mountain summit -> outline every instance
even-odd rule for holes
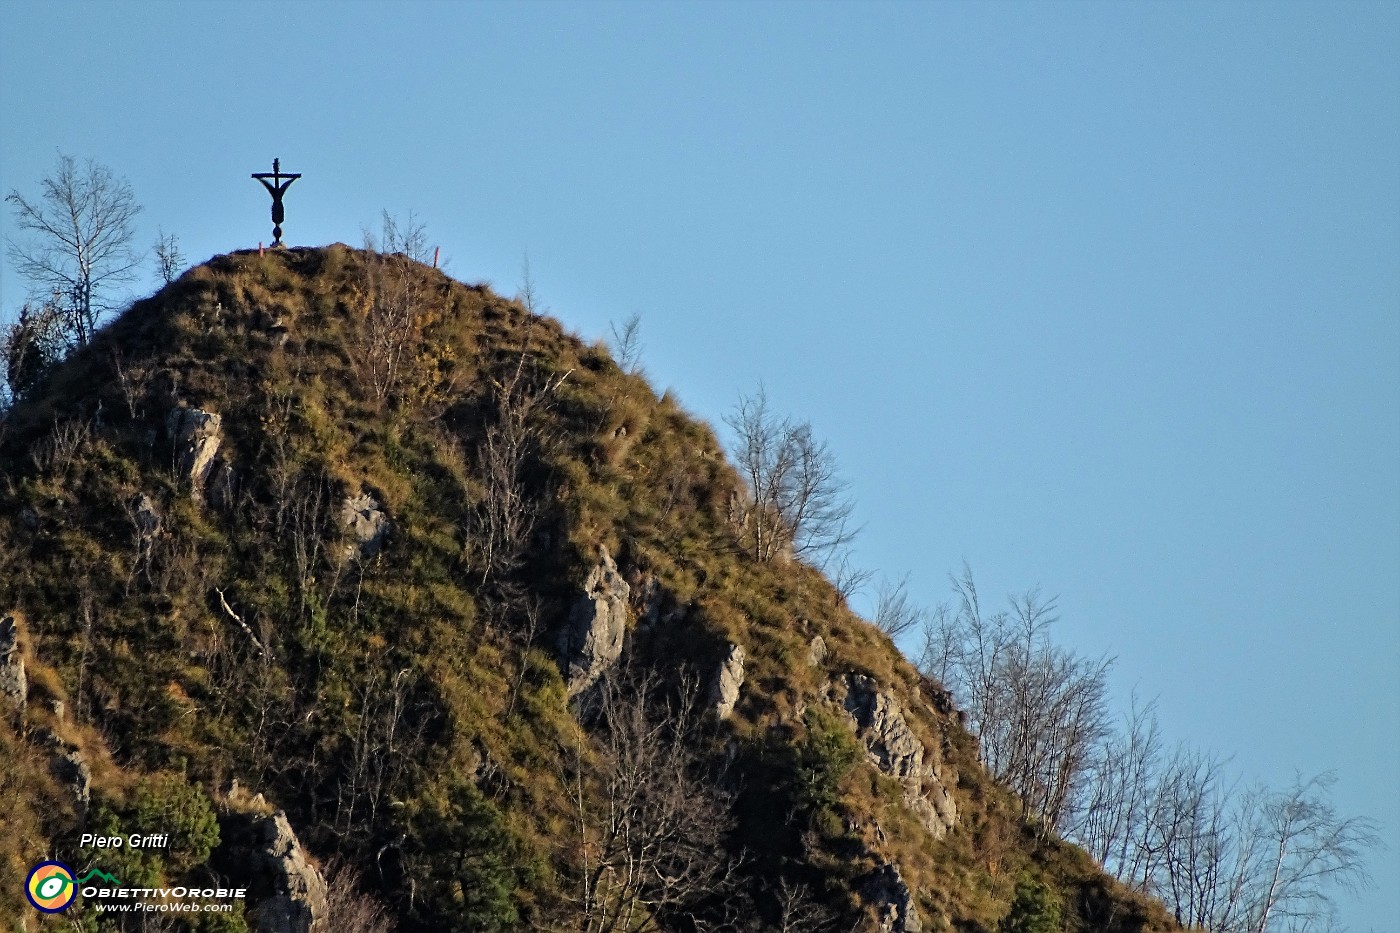
[[[12,929],[147,930],[375,933],[387,931],[1148,931],[1177,929],[1158,904],[1122,889],[1082,852],[1022,818],[1019,802],[987,777],[947,691],[909,665],[886,636],[851,612],[835,586],[786,547],[756,554],[753,498],[709,429],[609,356],[524,306],[410,260],[337,246],[217,256],[137,305],[29,387],[0,430],[0,914]],[[148,894],[81,894],[62,914],[43,914],[25,901],[33,867],[48,860]],[[228,911],[123,913],[120,903],[179,903],[175,890],[206,891]]]

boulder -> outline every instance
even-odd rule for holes
[[[172,442],[174,466],[181,480],[189,482],[196,493],[201,492],[214,459],[222,442],[221,427],[221,418],[218,414],[200,409],[177,407],[168,414],[166,422],[167,433]]]
[[[391,522],[376,500],[365,492],[358,496],[346,499],[342,506],[340,518],[342,526],[350,540],[345,547],[343,555],[344,559],[370,560],[379,554],[392,528]]]
[[[819,667],[825,662],[828,651],[824,640],[821,635],[815,635],[811,641],[808,648],[808,661],[810,666],[815,667]]]
[[[7,615],[0,618],[0,702],[16,710],[23,709],[27,695],[27,679],[25,665],[20,652],[18,621],[12,616]]]
[[[875,912],[877,933],[922,933],[923,924],[909,888],[903,880],[896,865],[886,862],[865,878],[859,892],[862,899]]]
[[[568,684],[568,695],[572,698],[593,685],[618,659],[622,652],[627,619],[627,606],[630,589],[607,550],[600,547],[599,561],[590,570],[585,580],[582,593],[576,598],[559,639],[561,668]]]
[[[731,643],[716,672],[712,682],[709,696],[709,703],[716,716],[721,719],[727,719],[731,714],[739,698],[742,685],[744,681],[744,669],[746,654],[742,646]]]
[[[943,836],[957,821],[956,807],[941,778],[937,753],[928,751],[912,730],[897,699],[888,691],[882,691],[872,677],[850,673],[846,678],[846,696],[842,706],[852,720],[872,762],[883,772],[899,780],[904,789],[905,801],[935,838]]]

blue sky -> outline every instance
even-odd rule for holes
[[[968,562],[986,594],[1039,586],[1060,597],[1059,639],[1084,653],[1114,655],[1117,696],[1157,696],[1167,734],[1225,754],[1242,778],[1284,785],[1295,773],[1335,769],[1339,808],[1379,819],[1389,849],[1371,859],[1378,888],[1347,900],[1342,917],[1354,930],[1400,930],[1400,292],[1400,6],[1392,3],[914,4],[0,3],[0,188],[33,191],[60,151],[101,160],[129,179],[145,209],[141,239],[174,232],[191,261],[271,239],[266,194],[247,176],[277,158],[305,176],[287,195],[287,242],[357,242],[382,209],[421,216],[455,276],[515,292],[526,252],[545,304],[586,339],[639,312],[648,373],[711,423],[762,379],[775,406],[814,423],[851,480],[864,530],[856,558],[910,584],[925,603],[947,599],[946,575]],[[18,308],[25,285],[0,261],[0,315]]]

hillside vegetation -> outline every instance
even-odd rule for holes
[[[12,618],[18,697],[0,699],[0,914],[9,929],[441,931],[1175,930],[1161,906],[1124,890],[1077,849],[1023,820],[1021,804],[986,776],[946,691],[907,662],[886,636],[848,610],[831,582],[797,558],[754,558],[746,488],[707,426],[550,318],[407,259],[337,246],[217,256],[132,308],[31,387],[0,429],[0,618]],[[251,896],[232,914],[117,918],[82,905],[48,918],[24,903],[27,868],[45,857],[143,882],[248,884]],[[258,866],[259,831],[275,824],[306,852],[313,891],[299,893]],[[98,853],[78,847],[79,832],[169,832],[168,849]],[[310,912],[277,914],[285,900]]]

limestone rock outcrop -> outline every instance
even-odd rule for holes
[[[643,631],[649,630],[659,625],[671,625],[683,619],[686,615],[687,607],[679,603],[672,593],[668,591],[653,574],[637,575],[630,583],[632,608],[638,621],[638,630]]]
[[[172,443],[174,463],[178,474],[182,480],[191,484],[196,493],[200,493],[223,439],[221,432],[221,418],[218,414],[200,409],[179,407],[170,411],[166,420],[167,433]]]
[[[936,751],[930,752],[913,732],[898,701],[891,692],[882,690],[874,679],[862,674],[849,674],[846,678],[846,695],[842,707],[851,718],[872,762],[883,772],[899,780],[904,789],[905,801],[929,831],[937,838],[945,834],[957,821],[956,807],[942,778],[951,776],[940,773],[940,757]]]
[[[232,462],[223,455],[215,459],[209,471],[206,496],[210,504],[217,509],[229,509],[236,500],[238,475]]]
[[[923,924],[909,888],[902,878],[897,865],[886,863],[867,876],[860,889],[860,894],[865,903],[875,910],[876,918],[875,930],[879,933],[923,933]]]
[[[13,616],[6,615],[0,618],[0,702],[13,709],[21,709],[25,705],[27,694],[27,679],[25,665],[20,652],[18,622]]]
[[[75,746],[68,745],[61,749],[57,758],[53,761],[52,768],[53,773],[68,790],[72,797],[81,819],[85,816],[90,802],[91,788],[91,771],[80,750]]]
[[[599,560],[585,579],[583,591],[575,601],[559,640],[561,667],[568,685],[568,695],[572,698],[592,686],[618,659],[622,653],[627,619],[627,608],[630,589],[607,550],[600,547]]]
[[[85,819],[91,796],[91,771],[80,749],[50,730],[45,729],[40,732],[43,744],[52,755],[49,764],[50,772],[68,792],[72,799],[80,822]]]
[[[131,504],[133,520],[141,543],[146,545],[159,535],[162,525],[162,518],[154,500],[148,495],[143,493],[134,499]]]
[[[366,492],[358,496],[347,498],[342,506],[340,518],[342,526],[350,540],[346,545],[344,555],[345,560],[356,558],[362,561],[370,560],[379,554],[392,528],[390,520],[377,501]]]
[[[259,933],[330,933],[327,922],[327,886],[319,870],[312,864],[293,831],[284,811],[279,810],[269,816],[254,817],[239,836],[238,854],[252,874],[249,893],[253,929]]]
[[[709,703],[716,716],[721,719],[727,719],[732,713],[739,698],[744,679],[744,668],[746,657],[745,649],[737,644],[730,644],[725,656],[718,667],[710,688]]]

